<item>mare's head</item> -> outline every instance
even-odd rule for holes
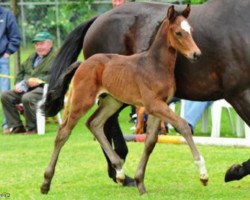
[[[174,8],[174,6],[170,6],[168,9],[167,14],[165,20],[169,20],[169,25],[167,37],[170,45],[171,46],[190,60],[192,61],[199,60],[197,59],[201,56],[201,52],[200,50],[194,41],[192,35],[192,28],[187,20],[188,17],[191,10],[190,5],[186,5],[188,6],[181,12],[177,12]]]

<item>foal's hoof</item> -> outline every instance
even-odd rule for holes
[[[242,165],[236,164],[235,164],[231,166],[227,171],[225,175],[225,182],[231,182],[229,181],[239,180],[243,178],[246,174],[244,169]]]
[[[50,189],[48,185],[44,184],[40,187],[40,190],[43,195],[44,194],[48,194],[49,190]]]
[[[200,180],[203,185],[203,186],[207,186],[208,183],[208,179],[201,179],[200,177]]]
[[[135,187],[136,185],[135,179],[132,178],[126,175],[125,176],[125,180],[124,178],[123,186],[128,187]]]
[[[202,175],[200,176],[200,180],[203,185],[203,186],[207,186],[208,182],[209,179],[207,174]]]

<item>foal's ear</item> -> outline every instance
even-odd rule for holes
[[[175,12],[174,5],[171,5],[168,9],[167,14],[167,18],[171,21],[173,21],[175,16]]]
[[[185,16],[183,17],[188,18],[189,14],[190,14],[191,8],[190,4],[187,4],[187,6],[183,12],[182,11],[182,16]]]

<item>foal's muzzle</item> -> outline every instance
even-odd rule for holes
[[[200,58],[202,54],[201,53],[201,52],[196,53],[198,52],[194,52],[193,55],[193,59],[191,60],[196,61],[198,61]]]
[[[197,52],[190,53],[187,57],[191,62],[195,62],[199,60],[202,54],[200,51],[195,51]]]

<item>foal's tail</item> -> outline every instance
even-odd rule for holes
[[[50,95],[47,95],[46,100],[44,105],[45,107],[45,115],[48,116],[53,116],[57,113],[63,108],[64,104],[64,97],[67,91],[72,78],[74,76],[75,72],[81,63],[82,62],[75,62],[66,69],[64,73],[60,76],[55,87],[54,86],[53,92],[50,93]]]
[[[58,80],[61,75],[72,63],[76,61],[79,54],[82,49],[82,47],[85,35],[89,28],[96,19],[98,17],[93,17],[93,18],[86,21],[73,30],[68,36],[61,48],[59,52],[52,65],[52,69],[47,96],[45,104],[45,112],[46,116],[52,116],[56,114],[60,109],[57,106],[58,101],[50,102],[50,100],[55,98],[53,96],[57,89],[59,84]]]

